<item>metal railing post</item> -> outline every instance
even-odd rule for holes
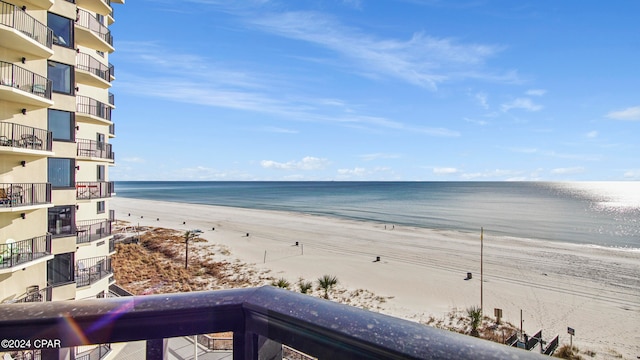
[[[147,339],[146,342],[146,360],[163,360],[164,356],[164,351],[165,343],[164,339]]]

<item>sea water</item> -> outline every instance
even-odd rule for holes
[[[478,232],[481,227],[493,235],[575,243],[579,244],[640,250],[640,182],[382,182],[166,182],[115,182],[117,196],[131,198],[271,210],[278,210],[399,225],[471,232]]]

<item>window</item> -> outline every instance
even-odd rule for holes
[[[47,282],[49,286],[60,284],[68,283],[74,281],[74,253],[64,253],[56,255],[52,260],[47,261]]]
[[[51,61],[48,61],[48,79],[52,81],[52,91],[71,95],[73,90],[72,84],[74,83],[73,72],[73,67],[70,65],[55,62]]]
[[[48,130],[52,132],[53,138],[54,140],[65,141],[74,141],[75,137],[74,126],[75,126],[74,113],[59,110],[49,109],[48,112]]]
[[[56,188],[67,188],[75,186],[75,160],[66,158],[48,158],[48,182],[52,184],[52,187]]]
[[[97,143],[98,150],[104,150],[105,146],[105,134],[97,133],[96,139]]]
[[[73,39],[73,35],[74,23],[72,19],[66,18],[52,13],[48,13],[47,22],[48,20],[48,27],[53,30],[53,43],[60,46],[68,47],[72,47],[74,43]]]
[[[103,165],[97,165],[97,181],[105,181],[105,166]]]
[[[76,234],[75,221],[75,206],[56,206],[48,209],[48,232],[55,236],[67,236]]]
[[[105,201],[98,201],[97,204],[97,213],[100,214],[105,213]]]

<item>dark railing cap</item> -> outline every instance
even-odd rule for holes
[[[539,359],[542,355],[459,334],[297,293],[268,286],[254,288],[169,294],[28,304],[0,305],[0,338],[39,339],[45,338],[60,339],[63,347],[80,345],[140,340],[229,331],[248,334],[257,334],[290,346],[306,353],[324,358],[351,359]],[[71,321],[76,326],[68,326]]]

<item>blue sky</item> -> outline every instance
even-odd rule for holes
[[[407,0],[181,0],[132,0],[114,6],[116,23],[112,26],[116,51],[110,58],[117,72],[112,90],[116,97],[114,150],[117,165],[110,170],[111,180],[302,180],[467,181],[524,180],[640,180],[640,2],[635,0],[606,1],[576,0],[559,1]]]

